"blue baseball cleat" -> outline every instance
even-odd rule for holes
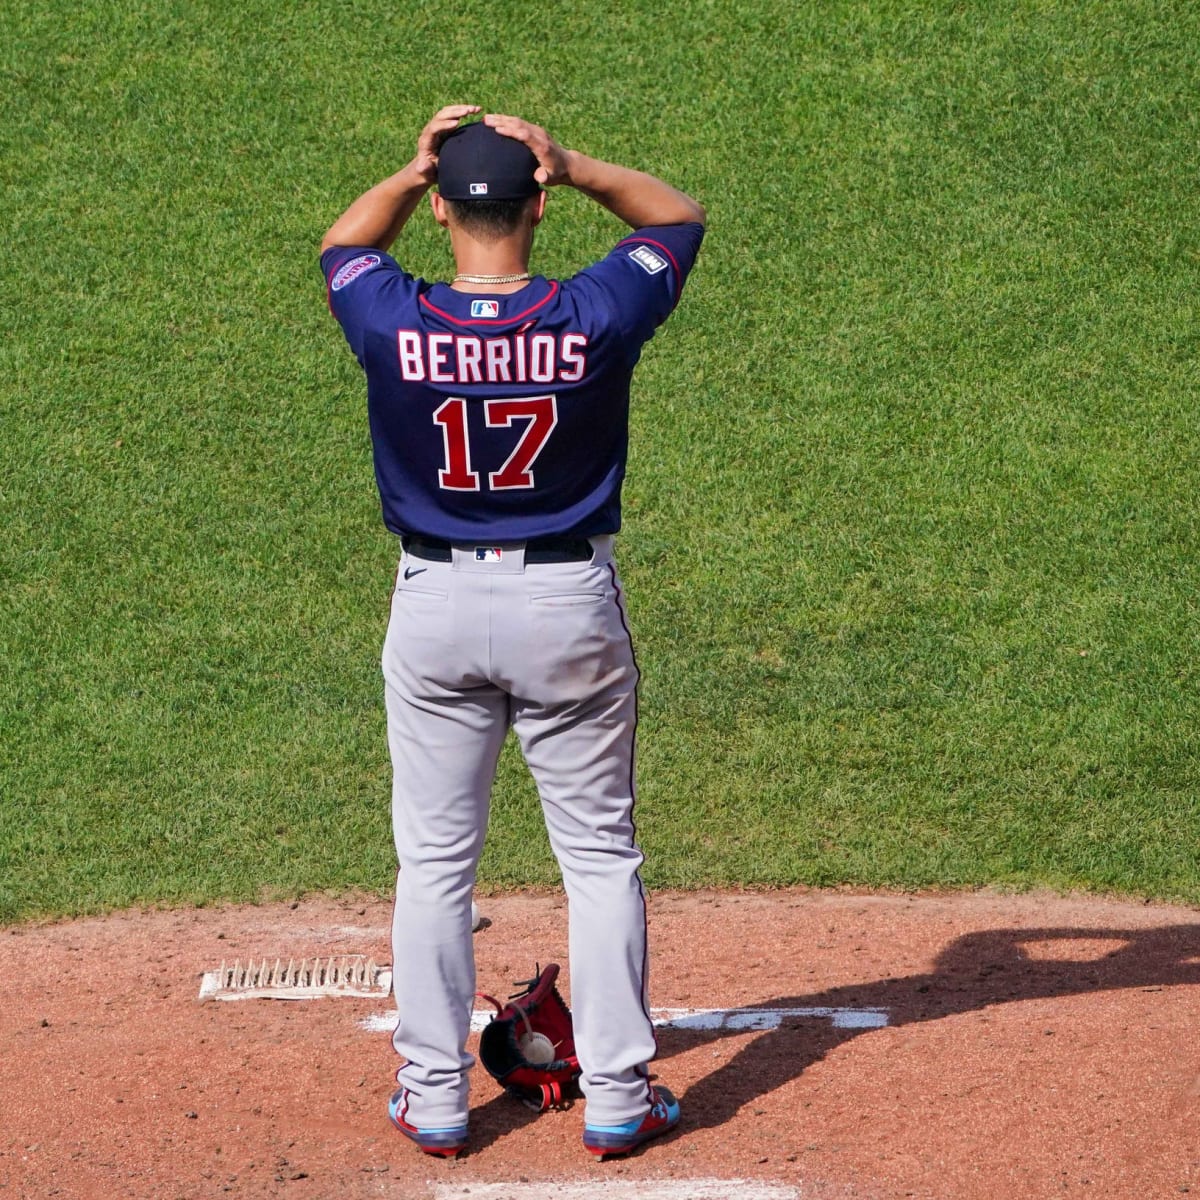
[[[401,1087],[389,1099],[388,1110],[389,1119],[398,1130],[417,1144],[423,1152],[431,1156],[447,1158],[455,1157],[467,1148],[468,1128],[466,1124],[452,1127],[433,1129],[420,1128],[409,1124],[405,1118],[407,1111],[407,1089]]]
[[[679,1104],[671,1092],[664,1087],[652,1088],[652,1102],[650,1110],[643,1118],[618,1125],[608,1126],[585,1124],[583,1142],[586,1149],[601,1158],[626,1154],[648,1141],[667,1132],[679,1123],[681,1112]]]

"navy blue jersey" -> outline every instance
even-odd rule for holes
[[[329,305],[367,377],[369,419],[384,522],[390,530],[456,541],[520,541],[552,535],[588,536],[616,532],[620,525],[620,494],[626,466],[630,380],[643,346],[675,307],[704,235],[700,224],[642,228],[622,240],[607,257],[565,281],[534,277],[524,289],[508,295],[471,295],[409,276],[389,255],[368,247],[331,247],[320,259],[329,289]]]

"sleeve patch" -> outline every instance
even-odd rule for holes
[[[380,264],[381,260],[379,255],[373,254],[366,254],[354,258],[341,266],[335,273],[330,284],[331,291],[335,292],[339,291],[361,275],[371,270]]]
[[[668,261],[649,248],[640,244],[629,252],[629,257],[651,276],[667,269]]]

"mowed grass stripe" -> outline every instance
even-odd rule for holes
[[[17,7],[0,58],[0,185],[8,226],[0,395],[3,618],[0,622],[0,918],[355,887],[387,889],[392,869],[378,654],[396,550],[378,523],[359,371],[327,315],[313,252],[323,230],[356,193],[403,161],[428,111],[457,97],[540,118],[569,144],[663,173],[705,200],[712,227],[683,306],[645,355],[636,388],[622,561],[643,671],[639,822],[652,885],[839,883],[896,887],[1055,884],[1194,900],[1196,834],[1196,289],[1199,242],[1186,217],[1195,179],[1196,14],[1185,4],[866,5],[623,3],[600,14],[570,4],[359,9],[352,31],[335,6],[181,5],[162,13],[111,2]],[[511,746],[503,757],[482,876],[485,887],[556,881],[532,786]],[[602,252],[620,230],[581,196],[554,194],[536,265],[561,274]],[[420,213],[402,239],[404,262],[432,278],[450,266],[440,232]]]

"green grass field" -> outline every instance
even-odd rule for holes
[[[309,4],[15,0],[0,50],[0,181],[5,225],[0,352],[0,919],[392,885],[389,779],[377,661],[397,548],[378,520],[360,372],[328,314],[314,253],[325,228],[357,194],[408,159],[418,128],[441,102],[464,100],[538,119],[567,144],[668,177],[708,205],[711,231],[682,307],[642,359],[620,553],[643,671],[639,823],[651,885],[1072,886],[1200,902],[1198,345],[1200,10],[1182,1],[982,3],[622,1]],[[497,784],[484,886],[556,882],[532,785],[510,746]],[[553,193],[535,268],[564,275],[603,253],[621,230],[578,194]],[[449,249],[423,210],[395,249],[416,274],[445,275]]]

